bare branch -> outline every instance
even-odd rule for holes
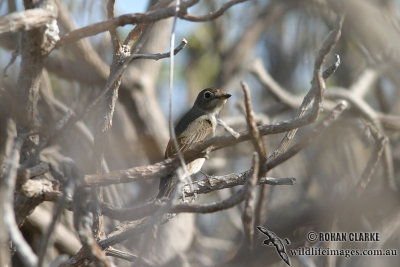
[[[125,224],[121,224],[116,230],[109,234],[107,238],[100,241],[99,244],[103,249],[121,242],[122,241],[137,235],[142,234],[148,225],[150,219],[148,218],[144,218],[146,219],[138,220],[133,222],[129,222]]]
[[[151,23],[140,23],[139,25],[138,23],[134,29],[130,31],[124,42],[124,46],[125,45],[128,47],[132,47],[132,46],[139,38],[139,37],[143,32],[149,25]],[[163,1],[159,1],[150,8],[149,11],[155,10],[157,9],[166,7],[168,4],[172,2],[172,0],[161,0]]]
[[[234,174],[216,177],[212,177],[192,183],[193,191],[190,192],[189,185],[185,185],[184,192],[187,197],[193,196],[194,193],[203,194],[222,189],[229,188],[240,185],[244,185],[250,178],[252,174],[252,171],[247,171],[238,175]],[[158,200],[134,207],[124,208],[116,208],[104,203],[101,206],[102,214],[116,220],[125,221],[134,221],[151,215],[161,207],[165,205],[164,201],[159,201]],[[258,182],[258,184],[283,185],[293,185],[295,182],[295,178],[274,178],[268,177],[266,178],[261,178]]]
[[[167,53],[146,54],[135,54],[133,55],[131,60],[142,59],[147,59],[156,60],[156,61],[161,59],[170,57],[170,52],[165,52]],[[187,41],[186,39],[182,39],[181,43],[174,49],[173,54],[175,55],[183,49],[187,45]]]
[[[230,1],[221,6],[221,8],[214,12],[212,12],[206,15],[194,15],[186,14],[180,17],[182,18],[182,19],[195,22],[208,21],[215,19],[219,17],[228,9],[234,5],[236,5],[236,4],[248,1],[249,0],[234,0]]]
[[[255,219],[254,214],[256,202],[256,192],[255,190],[260,173],[260,162],[259,158],[260,154],[255,152],[253,154],[253,168],[251,177],[247,181],[245,189],[246,189],[245,203],[242,215],[243,227],[244,229],[245,241],[252,249],[254,242],[254,235]]]
[[[125,251],[118,250],[114,248],[110,247],[109,247],[105,250],[106,256],[110,256],[118,258],[123,259],[130,262],[134,262],[137,260],[137,256]]]
[[[244,93],[245,99],[245,104],[247,116],[246,117],[248,128],[252,137],[253,143],[253,145],[255,149],[259,155],[259,160],[264,160],[266,156],[266,154],[263,142],[256,124],[255,117],[251,102],[250,91],[247,85],[243,82],[241,82],[242,89]]]
[[[231,195],[228,199],[208,204],[188,204],[190,203],[179,204],[172,206],[171,211],[171,212],[176,213],[186,212],[193,213],[211,213],[216,212],[234,207],[235,206],[243,201],[245,196],[245,191],[242,189]]]
[[[400,129],[400,117],[393,116],[381,113],[370,108],[366,102],[362,98],[370,87],[373,82],[377,79],[377,74],[381,71],[374,71],[370,69],[366,69],[356,82],[353,83],[348,90],[343,88],[335,87],[331,88],[324,94],[325,98],[323,102],[324,110],[332,110],[336,104],[330,99],[339,99],[341,98],[346,100],[353,105],[360,109],[360,111],[370,118],[374,118],[374,120],[378,120],[382,123],[382,127],[389,130],[396,130]],[[271,76],[267,71],[260,60],[258,58],[251,67],[250,70],[252,74],[256,76],[260,83],[267,87],[272,94],[281,102],[291,108],[296,109],[300,107],[302,100],[302,96],[295,95],[282,88]],[[334,66],[335,62],[331,65]]]
[[[190,196],[194,193],[201,194],[209,193],[210,192],[227,188],[231,188],[239,185],[243,185],[251,178],[252,174],[252,170],[248,170],[241,173],[234,173],[221,176],[207,176],[207,178],[202,180],[193,182],[192,184],[193,192],[189,192],[188,185],[185,185],[184,190],[186,196]],[[279,185],[291,185],[295,184],[296,180],[295,178],[279,178],[268,177],[259,179],[258,184]]]
[[[225,123],[222,119],[218,118],[217,121],[218,125],[220,125],[228,132],[233,136],[236,138],[239,138],[240,135],[232,128]]]
[[[376,169],[381,158],[387,143],[388,143],[388,138],[380,133],[378,129],[373,125],[368,125],[367,123],[367,128],[368,126],[369,130],[375,141],[375,147],[364,170],[358,183],[358,191],[360,192],[365,189],[368,185],[370,181],[372,176]]]
[[[109,30],[111,38],[112,44],[112,46],[115,54],[119,50],[121,46],[118,38],[117,31],[116,27],[114,26]],[[108,0],[107,5],[107,18],[109,19],[113,19],[114,17],[114,8],[115,0]]]
[[[331,75],[335,73],[340,64],[340,59],[339,55],[335,54],[335,62],[328,67],[323,73],[322,76],[324,80],[328,79]]]

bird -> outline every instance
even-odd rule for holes
[[[192,148],[210,138],[215,134],[217,123],[217,118],[227,100],[231,95],[224,90],[219,88],[211,87],[200,91],[193,105],[189,111],[183,115],[176,125],[174,129],[179,150],[182,153]],[[172,192],[173,192],[177,179],[176,175],[170,174],[160,178],[159,191],[157,198],[169,197]],[[186,164],[189,175],[199,172],[206,158],[198,158]],[[165,158],[172,158],[178,153],[172,139],[168,143],[165,153]]]

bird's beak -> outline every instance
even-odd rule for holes
[[[224,95],[219,95],[218,98],[225,100],[231,97],[231,94],[222,94]]]

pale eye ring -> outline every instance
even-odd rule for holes
[[[212,93],[208,91],[206,93],[205,91],[204,97],[205,99],[209,99],[211,97]]]

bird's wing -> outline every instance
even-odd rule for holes
[[[213,126],[212,122],[205,116],[201,116],[191,123],[188,126],[180,135],[177,139],[178,146],[180,152],[184,152],[191,148],[192,148],[201,143],[205,140],[213,136],[215,130],[215,126]],[[173,156],[177,153],[174,145],[173,140],[170,140],[166,148],[165,157],[168,158]]]

